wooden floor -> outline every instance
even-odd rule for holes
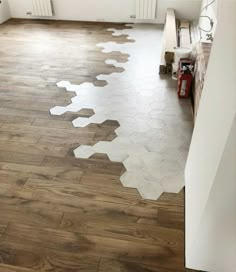
[[[113,272],[180,272],[184,270],[184,194],[165,194],[157,201],[143,201],[135,189],[123,188],[119,180],[120,176],[125,170],[122,164],[111,162],[106,156],[98,154],[87,160],[75,159],[72,151],[81,144],[93,144],[101,140],[111,140],[116,137],[114,130],[120,125],[114,121],[107,121],[100,125],[93,125],[79,129],[72,126],[71,121],[79,116],[89,116],[93,114],[92,109],[84,109],[77,113],[70,113],[57,117],[49,115],[49,109],[57,105],[66,105],[74,95],[56,87],[58,81],[65,79],[77,84],[86,81],[105,86],[106,82],[96,80],[97,74],[108,74],[115,71],[122,73],[122,69],[103,63],[108,57],[95,47],[96,43],[110,41],[127,42],[126,36],[112,37],[111,33],[105,30],[109,27],[124,28],[121,25],[86,23],[12,20],[0,27],[0,210],[0,272],[19,271],[31,272],[35,271],[66,272],[84,271]],[[117,52],[108,54],[110,58],[125,62],[129,56]]]

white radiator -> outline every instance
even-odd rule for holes
[[[139,19],[155,19],[156,17],[157,0],[136,0],[136,18]]]
[[[46,16],[48,17],[53,16],[53,10],[52,1],[50,0],[31,0],[32,2],[32,15],[35,16]]]

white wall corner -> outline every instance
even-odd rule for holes
[[[1,24],[6,21],[11,17],[10,14],[10,10],[8,0],[1,0],[0,7],[0,24]]]

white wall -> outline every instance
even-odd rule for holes
[[[206,41],[207,37],[206,36],[207,33],[211,33],[214,38],[214,36],[217,24],[218,8],[218,0],[217,0],[205,9],[203,8],[205,7],[213,1],[211,0],[203,0],[201,10],[200,16],[207,16],[211,18],[213,20],[214,24],[213,28],[211,32],[207,32],[201,31],[202,41]],[[210,22],[208,18],[204,17],[200,17],[199,22],[199,27],[207,31],[211,29]]]
[[[2,0],[2,3],[0,5],[0,24],[6,21],[10,18],[10,12],[7,0]]]
[[[236,73],[235,65],[236,55],[236,32],[234,28],[236,24],[236,0],[219,0],[218,22],[201,101],[194,131],[185,173],[186,183],[186,263],[188,268],[213,272],[236,272],[236,226],[235,209],[236,205],[235,201],[236,197],[235,191],[236,181],[235,167],[236,163],[236,142],[234,134],[235,130],[236,98],[236,87],[235,83]]]
[[[221,272],[236,272],[236,209],[236,147],[236,117],[235,119],[219,166],[204,212],[200,224],[200,230],[198,230],[197,238],[194,243],[194,248],[188,256],[188,260],[191,264],[191,266],[202,271]]]
[[[175,9],[176,13],[176,17],[179,19],[196,20],[199,18],[200,8],[201,8],[202,0],[156,0],[158,1],[157,8],[157,22],[159,23],[163,23],[165,22],[166,12],[167,8],[171,8]]]
[[[124,22],[134,22],[134,20],[129,18],[131,15],[135,15],[136,7],[136,0],[53,0],[56,15],[54,19],[68,20],[95,21]],[[201,4],[201,0],[158,0],[157,9],[157,20],[154,22],[160,23],[164,23],[166,10],[167,8],[171,7],[176,9],[177,16],[180,18],[191,19],[196,19],[199,17],[199,13]],[[32,9],[31,0],[8,0],[9,2],[12,17],[17,18],[29,18],[31,17],[25,14]]]

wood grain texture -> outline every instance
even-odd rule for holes
[[[99,267],[99,272],[108,272],[106,271],[113,272],[179,272],[183,270],[175,270],[177,269],[172,270],[164,268],[159,267],[155,267],[138,263],[132,263],[124,261],[116,260],[112,259],[108,259],[102,258]]]
[[[0,271],[3,272],[34,272],[35,270],[24,268],[14,266],[2,264],[0,264]]]
[[[56,105],[66,105],[75,94],[56,87],[56,83],[64,78],[76,84],[86,81],[102,87],[108,83],[96,79],[97,75],[123,71],[119,68],[104,63],[107,58],[115,59],[120,62],[126,62],[129,56],[116,51],[105,55],[95,44],[112,40],[120,43],[129,42],[126,36],[115,37],[105,30],[110,27],[121,29],[126,26],[120,24],[27,20],[11,20],[0,26],[1,49],[0,54],[0,235],[0,272],[75,272],[79,271],[98,272],[180,272],[184,271],[184,193],[174,194],[163,194],[158,201],[144,201],[136,190],[122,187],[119,177],[126,170],[122,164],[112,162],[102,154],[96,154],[88,160],[74,159],[73,150],[81,144],[94,144],[100,140],[110,141],[116,137],[115,130],[119,125],[116,121],[108,120],[101,125],[92,124],[84,128],[74,128],[70,122],[80,116],[87,117],[94,115],[93,109],[83,109],[76,113],[67,113],[61,116],[51,116],[48,110]]]

